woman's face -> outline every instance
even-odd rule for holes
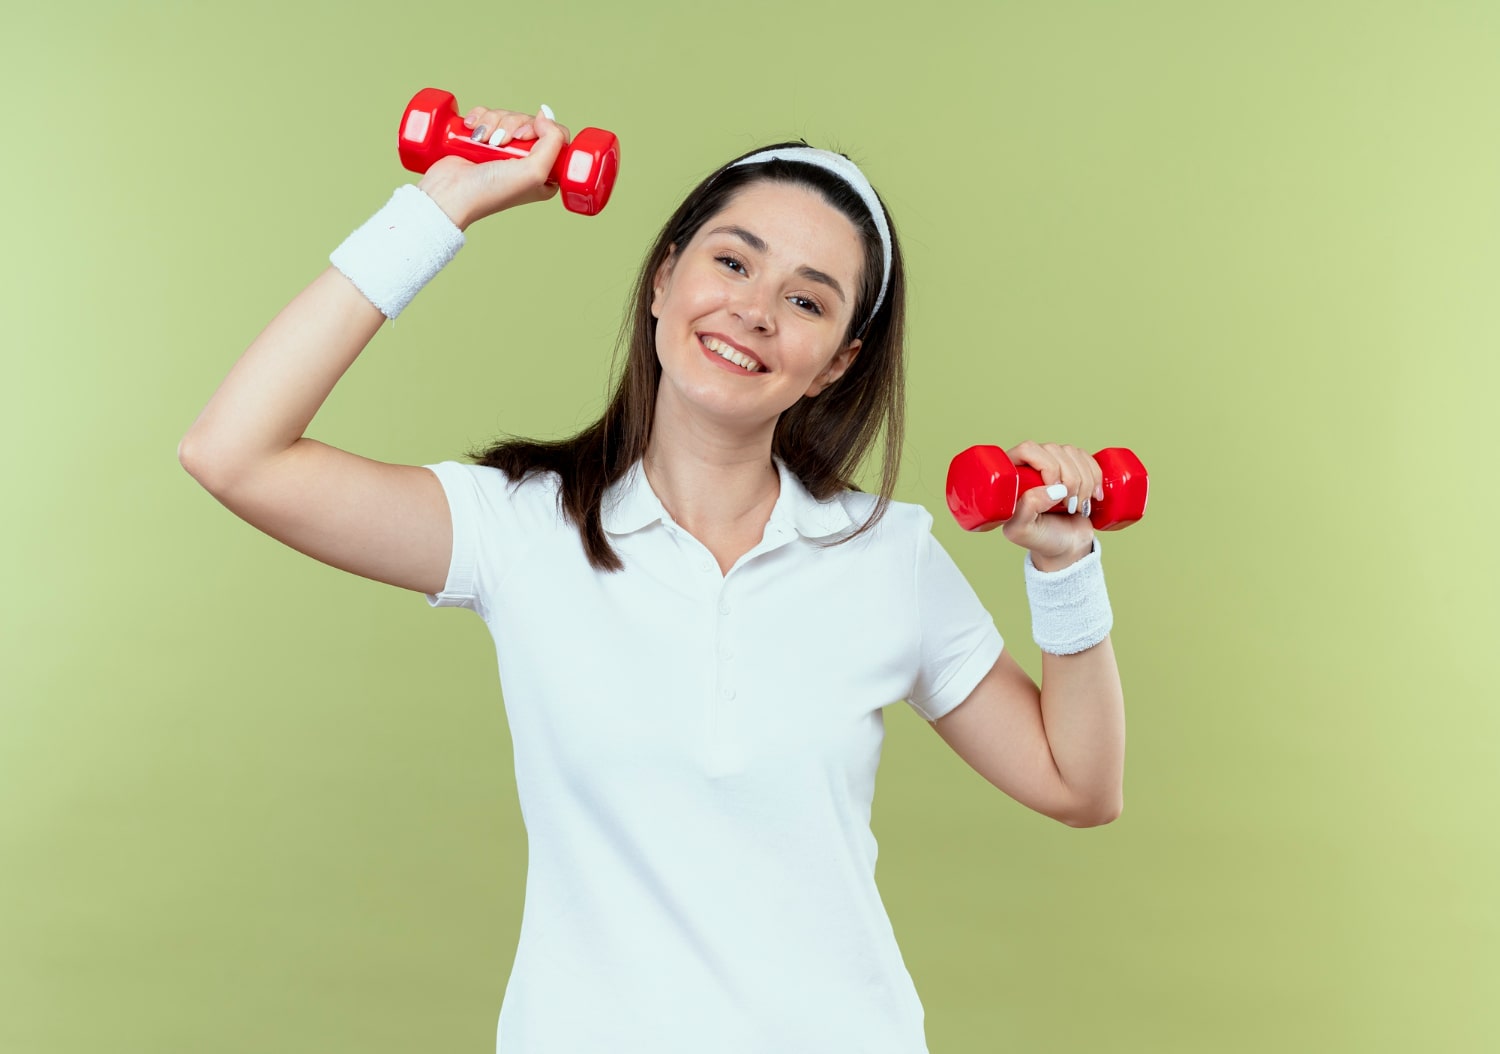
[[[685,245],[676,246],[654,278],[652,312],[657,321],[656,348],[663,370],[662,396],[672,405],[684,405],[730,424],[753,428],[764,427],[804,396],[815,396],[845,372],[859,350],[860,341],[845,344],[859,287],[864,256],[861,238],[853,223],[813,190],[797,184],[758,182],[746,186]]]

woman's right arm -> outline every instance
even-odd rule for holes
[[[376,462],[305,437],[306,428],[330,392],[386,319],[340,271],[330,267],[278,314],[239,359],[181,441],[178,456],[185,469],[232,512],[276,539],[331,566],[412,590],[438,594],[444,588],[452,551],[452,526],[446,499],[435,475],[423,467]],[[557,191],[544,180],[569,133],[545,117],[477,109],[468,115],[472,123],[540,139],[527,158],[479,165],[449,157],[432,166],[419,185],[462,230],[477,219],[520,203],[548,199]]]

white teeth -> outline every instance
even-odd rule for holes
[[[757,372],[762,368],[759,363],[728,345],[712,337],[704,336],[699,339],[706,348],[723,358],[751,372]]]

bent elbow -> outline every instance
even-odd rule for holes
[[[244,458],[211,437],[190,429],[179,442],[177,450],[178,461],[186,472],[208,492],[221,500],[245,475],[246,463]]]
[[[193,466],[199,456],[193,434],[191,430],[183,436],[177,447],[177,458],[180,465],[191,474],[195,474]]]
[[[206,489],[212,492],[213,469],[214,460],[202,440],[190,430],[180,441],[177,448],[177,459],[184,470]]]
[[[1110,799],[1086,804],[1057,818],[1066,825],[1078,829],[1090,828],[1108,825],[1118,819],[1123,810],[1123,796],[1117,796]]]

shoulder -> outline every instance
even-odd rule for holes
[[[891,500],[886,506],[878,521],[868,533],[890,541],[903,540],[908,541],[931,533],[934,518],[922,504]],[[845,490],[830,500],[839,504],[847,514],[851,523],[850,532],[857,531],[879,513],[879,495],[859,491]]]
[[[496,467],[455,461],[445,461],[424,466],[436,474],[456,512],[460,504],[469,506],[481,515],[488,516],[553,519],[558,512],[559,477],[552,471],[533,472],[517,481]]]

